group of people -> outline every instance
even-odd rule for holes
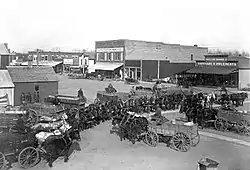
[[[39,94],[35,92],[33,95],[33,96],[32,98],[32,94],[29,92],[25,94],[23,91],[20,96],[20,100],[21,104],[25,104],[35,102],[39,102],[40,100],[40,95]]]

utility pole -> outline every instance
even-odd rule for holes
[[[37,55],[36,59],[37,63],[36,63],[38,67],[39,62],[38,59],[39,61],[39,49],[37,49]]]

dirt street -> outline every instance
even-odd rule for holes
[[[126,141],[121,142],[117,136],[113,134],[109,134],[110,126],[110,122],[106,122],[102,124],[86,131],[82,132],[82,138],[81,145],[82,151],[74,153],[70,158],[69,163],[64,163],[62,159],[56,161],[52,169],[57,170],[135,170],[195,170],[197,161],[203,155],[210,157],[220,162],[219,170],[232,170],[237,168],[241,170],[250,170],[250,148],[225,142],[221,140],[214,139],[206,137],[201,137],[201,140],[198,146],[192,148],[186,153],[178,152],[166,147],[163,143],[154,148],[150,147],[143,143],[137,143],[134,145]],[[69,80],[61,75],[60,89],[58,93],[63,94],[77,95],[77,91],[80,87],[83,88],[85,94],[89,101],[93,101],[95,99],[97,90],[103,90],[110,82],[104,82],[88,80]],[[117,90],[126,92],[132,87],[121,82],[116,82],[112,83]],[[41,162],[38,166],[30,169],[43,170],[49,169],[45,162]],[[13,170],[21,170],[17,167],[14,167]]]

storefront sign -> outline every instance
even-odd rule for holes
[[[118,47],[120,48],[98,48],[97,47],[96,52],[108,52],[106,53],[115,52],[123,52],[124,50],[124,48],[122,47]]]
[[[73,65],[73,59],[63,59],[63,64],[69,65]]]
[[[237,63],[231,62],[197,62],[197,65],[201,65],[212,66],[231,66],[236,67],[237,65]]]

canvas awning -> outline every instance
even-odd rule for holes
[[[237,68],[233,67],[223,67],[207,66],[199,66],[195,67],[187,71],[187,73],[191,73],[206,74],[211,74],[226,75],[234,72],[237,71]]]
[[[91,67],[93,67],[93,69],[98,70],[115,71],[114,70],[122,66],[124,64],[122,63],[97,63]]]

